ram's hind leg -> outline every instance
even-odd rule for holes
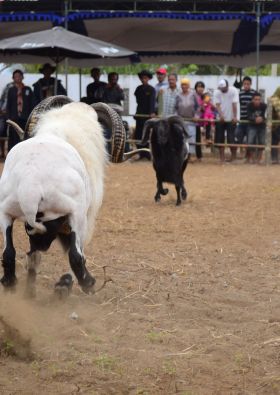
[[[86,212],[80,209],[80,210],[73,213],[69,218],[69,223],[71,230],[69,237],[70,242],[68,255],[71,268],[75,275],[77,279],[79,284],[84,292],[88,293],[93,290],[93,287],[95,283],[95,279],[91,276],[87,269],[85,264],[86,262],[83,252],[83,248],[87,233],[86,216]]]
[[[2,260],[2,265],[4,270],[4,274],[1,280],[2,285],[7,288],[15,286],[16,282],[17,282],[15,272],[15,264],[16,252],[13,243],[13,238],[12,234],[13,228],[13,220],[8,216],[2,216],[0,219],[0,224],[4,239],[4,248]]]

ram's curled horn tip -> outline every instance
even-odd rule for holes
[[[15,129],[20,139],[23,140],[24,136],[24,130],[15,122],[9,119],[5,121],[7,122],[6,123],[11,126]]]

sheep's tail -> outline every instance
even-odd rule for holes
[[[39,222],[37,215],[40,202],[42,198],[40,191],[25,184],[20,185],[18,190],[19,192],[19,204],[23,213],[26,223],[33,229],[28,229],[28,234],[31,235],[38,233],[45,233],[47,230],[43,223]]]

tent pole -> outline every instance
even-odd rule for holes
[[[82,70],[83,69],[79,68],[79,96],[81,102],[82,90]]]
[[[65,86],[67,93],[68,91],[68,58],[65,58],[64,64],[65,80]],[[68,10],[69,12],[68,4],[68,0],[65,0],[64,2],[65,8],[64,17],[65,15],[64,26],[67,31],[68,29]]]
[[[260,2],[257,2],[256,15],[256,24],[257,22],[256,29],[256,88],[257,92],[259,88],[259,77],[260,59],[260,13],[261,15],[260,8]]]

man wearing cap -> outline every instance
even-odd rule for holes
[[[86,100],[88,104],[97,103],[97,102],[101,102],[103,101],[104,91],[106,86],[106,82],[100,81],[100,78],[101,72],[99,68],[92,68],[91,71],[91,77],[93,78],[94,82],[90,83],[87,87],[87,98]]]
[[[233,87],[229,87],[227,80],[221,79],[218,84],[218,89],[214,93],[214,103],[217,109],[219,121],[216,126],[215,141],[216,144],[225,144],[225,131],[227,134],[227,144],[235,144],[235,139],[234,137],[237,120],[237,104],[239,100],[238,95],[237,89]],[[220,161],[223,162],[225,161],[225,151],[224,147],[219,147]],[[236,159],[236,147],[230,147],[231,153],[231,160]]]
[[[38,71],[44,75],[44,77],[40,79],[35,83],[33,84],[34,90],[34,94],[35,106],[39,103],[44,99],[50,96],[57,95],[68,95],[60,80],[56,80],[53,76],[52,78],[51,75],[55,71],[56,67],[46,62]],[[57,87],[54,86],[57,85]]]
[[[149,84],[149,80],[151,80],[153,76],[151,72],[147,70],[142,70],[138,75],[139,79],[141,80],[142,84],[137,87],[134,94],[135,94],[137,105],[136,113],[135,117],[136,123],[135,137],[138,141],[142,139],[142,133],[145,121],[150,117],[153,117],[155,114],[155,89]],[[147,152],[141,152],[139,159],[144,158],[150,159],[150,154]],[[137,148],[143,148],[142,145],[137,144]],[[141,114],[142,115],[137,117],[137,114]],[[141,116],[146,114],[146,117]]]
[[[168,85],[167,80],[166,82],[167,71],[165,68],[161,67],[160,68],[156,70],[156,74],[158,81],[158,82],[155,86],[155,90],[156,94],[155,98],[156,102],[155,105],[157,111],[158,105],[158,95],[159,91],[163,88],[166,88]]]

